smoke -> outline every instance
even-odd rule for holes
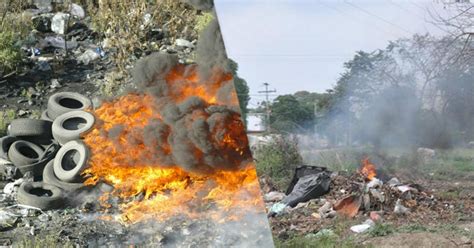
[[[202,32],[199,39],[197,47],[197,62],[200,67],[199,72],[201,76],[205,79],[209,77],[211,72],[214,68],[218,67],[227,72],[230,68],[230,64],[226,52],[225,47],[220,29],[220,27],[216,18],[214,18],[209,24]]]
[[[152,106],[153,116],[161,116],[152,119],[143,127],[126,128],[122,125],[116,125],[109,130],[108,137],[113,140],[117,150],[127,150],[125,146],[121,147],[119,140],[125,136],[128,141],[137,145],[144,144],[148,155],[144,159],[149,164],[157,164],[161,166],[179,166],[188,171],[203,173],[211,173],[217,169],[224,169],[228,170],[237,169],[251,161],[251,156],[244,127],[241,121],[240,111],[231,74],[228,71],[229,64],[224,45],[217,20],[213,20],[203,31],[198,42],[196,65],[184,65],[178,64],[178,58],[174,55],[163,53],[155,53],[138,61],[132,73],[137,93],[152,96]],[[121,162],[129,165],[140,163],[132,159]]]

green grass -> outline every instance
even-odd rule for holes
[[[376,223],[374,227],[370,229],[369,234],[370,236],[375,237],[386,236],[391,234],[395,232],[395,228],[392,225],[384,223]]]
[[[324,236],[314,237],[309,236],[303,237],[294,237],[290,239],[284,241],[276,239],[275,242],[275,246],[279,248],[292,248],[296,247],[300,248],[309,248],[313,247],[322,248],[346,248],[367,247],[371,246],[363,246],[358,244],[353,240],[349,238],[345,239],[340,238],[334,235],[322,235]]]

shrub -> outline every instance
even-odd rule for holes
[[[261,176],[269,176],[273,181],[279,190],[283,190],[288,184],[291,179],[295,166],[303,162],[298,150],[298,143],[296,137],[290,136],[276,136],[272,136],[271,141],[265,144],[261,144],[257,146],[254,155],[256,162],[257,173]]]

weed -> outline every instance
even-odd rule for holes
[[[16,111],[12,109],[6,109],[8,110],[0,111],[0,136],[2,136],[6,134],[6,130],[9,123],[16,118]]]
[[[395,228],[392,225],[383,223],[376,223],[374,227],[369,231],[369,235],[373,237],[375,237],[386,236],[395,232]]]
[[[285,241],[279,240],[275,240],[275,246],[283,248],[289,247],[288,248],[296,247],[309,248],[313,247],[324,248],[339,248],[339,247],[343,248],[366,247],[371,247],[369,246],[363,246],[358,244],[350,238],[344,239],[340,238],[335,235],[322,235],[324,236],[314,237],[309,236],[301,237],[294,237],[290,239]]]

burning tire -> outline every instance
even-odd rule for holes
[[[78,182],[81,178],[81,174],[86,167],[89,156],[89,151],[85,144],[81,141],[72,140],[65,144],[58,152],[54,160],[54,172],[58,179],[65,182],[71,183]]]
[[[41,115],[40,119],[43,120],[49,121],[53,122],[54,121],[50,118],[47,110],[44,110]]]
[[[82,183],[72,183],[64,182],[58,179],[54,172],[54,160],[51,160],[45,167],[43,173],[43,180],[45,183],[53,185],[58,187],[66,191],[75,191],[85,187],[86,186]]]
[[[41,182],[25,182],[18,188],[17,199],[18,203],[35,207],[45,210],[58,208],[64,205],[64,199],[62,190],[56,186],[48,184]]]
[[[72,111],[61,115],[56,118],[53,123],[52,128],[53,137],[62,145],[72,140],[76,140],[80,139],[82,135],[91,129],[95,121],[94,115],[84,111]]]
[[[0,139],[0,158],[7,159],[8,161],[8,151],[12,144],[16,141],[17,141],[17,138],[12,136],[5,136],[1,138]]]
[[[20,140],[14,142],[10,147],[8,153],[8,158],[15,166],[19,167],[33,164],[39,161],[44,151],[41,147],[33,143],[26,141]]]
[[[71,111],[80,110],[84,110],[89,108],[93,105],[90,99],[78,93],[70,92],[60,92],[51,96],[48,101],[47,113],[49,117],[54,120],[59,116],[63,114]]]
[[[8,130],[10,136],[21,137],[49,138],[52,138],[52,122],[44,120],[28,119],[24,118],[22,119],[16,119],[11,122]]]

